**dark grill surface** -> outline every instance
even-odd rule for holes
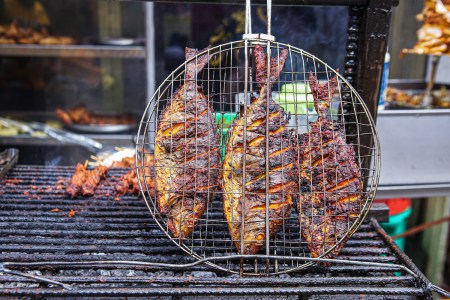
[[[16,166],[0,184],[0,262],[8,262],[131,260],[179,264],[195,261],[170,242],[153,221],[142,199],[132,196],[114,197],[113,188],[119,177],[127,171],[123,169],[111,169],[107,179],[97,190],[95,198],[71,199],[66,196],[64,189],[56,189],[59,180],[68,181],[74,171],[73,167]],[[426,297],[430,295],[423,278],[417,279],[406,273],[379,267],[342,265],[334,264],[330,267],[314,266],[298,272],[272,277],[240,277],[219,272],[204,265],[199,265],[180,271],[145,267],[115,266],[51,266],[14,269],[72,285],[73,289],[67,289],[0,272],[0,294],[6,296],[22,296],[26,295],[88,297],[94,296],[117,297],[121,296],[164,297],[230,295],[242,297],[260,295],[277,298],[282,294],[297,300],[297,295],[314,298],[320,295],[342,295],[346,299],[352,294],[359,299],[362,293],[371,298],[392,298]],[[416,272],[414,265],[396,248],[374,220],[361,226],[341,252],[339,259],[402,264]],[[77,211],[74,217],[68,217],[70,210]]]

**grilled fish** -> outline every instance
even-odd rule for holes
[[[191,234],[197,221],[202,215],[208,202],[212,197],[217,188],[218,182],[220,154],[217,127],[213,110],[201,88],[196,83],[197,73],[201,71],[209,61],[209,55],[205,54],[187,63],[186,68],[184,85],[178,90],[162,113],[158,125],[155,142],[156,172],[156,184],[157,200],[160,212],[167,215],[167,224],[174,237],[184,239]],[[198,52],[194,49],[186,48],[186,60],[192,59]]]
[[[319,116],[315,122],[310,123],[310,132],[299,136],[300,184],[301,191],[297,206],[302,235],[306,241],[313,257],[318,257],[330,249],[345,236],[350,225],[354,222],[360,211],[362,186],[360,170],[355,160],[355,152],[353,146],[346,143],[344,129],[342,125],[335,122],[327,116],[333,95],[338,83],[336,77],[321,85],[311,72],[309,79],[309,83],[314,100],[314,107]],[[337,256],[344,245],[344,241],[335,247],[325,258],[333,258]]]
[[[256,65],[256,78],[259,85],[259,98],[253,98],[246,111],[232,126],[223,163],[222,180],[224,213],[233,242],[241,254],[255,254],[265,245],[266,237],[266,176],[269,176],[269,200],[269,238],[273,238],[285,219],[290,215],[292,207],[293,197],[291,193],[298,190],[294,141],[288,129],[285,112],[272,98],[266,87],[269,80],[271,86],[276,81],[285,63],[288,53],[287,49],[282,50],[279,57],[272,57],[270,63],[270,78],[267,78],[267,57],[262,47],[258,45],[254,50]],[[268,150],[266,146],[266,122],[269,122]],[[266,153],[269,157],[269,174],[266,173]],[[267,97],[269,97],[269,116],[266,115]],[[243,194],[243,185],[245,185],[245,198]],[[242,252],[241,245],[242,239],[244,244]],[[244,129],[246,133],[246,140],[244,140]],[[244,154],[244,143],[246,143],[245,150]]]

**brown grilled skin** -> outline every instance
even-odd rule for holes
[[[202,70],[209,60],[209,55],[205,54],[188,63],[186,68],[184,85],[179,89],[161,115],[156,134],[155,149],[156,167],[156,185],[157,199],[160,212],[167,215],[167,224],[174,237],[184,239],[191,234],[197,221],[202,215],[208,202],[212,197],[217,188],[218,183],[220,154],[217,127],[213,110],[202,90],[196,83],[197,73]],[[198,53],[195,49],[186,48],[186,59],[190,59]]]
[[[260,45],[254,49],[257,70],[256,74],[260,89],[258,98],[253,100],[246,110],[246,114],[237,119],[233,124],[227,145],[227,149],[223,164],[222,183],[223,191],[223,203],[225,216],[233,242],[241,254],[255,254],[265,245],[266,231],[266,122],[269,122],[269,209],[269,237],[272,239],[282,225],[285,218],[290,216],[293,199],[292,193],[298,192],[297,170],[294,141],[288,129],[286,116],[283,110],[266,92],[267,76],[267,59],[264,50]],[[271,58],[271,69],[270,84],[276,81],[283,67],[288,54],[287,50],[283,49],[278,57]],[[245,169],[244,166],[244,129],[246,125],[246,138]],[[269,96],[269,118],[266,114],[267,98]],[[245,183],[245,197],[241,194]],[[241,240],[245,242],[241,251]]]
[[[76,166],[74,174],[72,177],[70,184],[68,185],[65,192],[73,198],[78,196],[81,192],[81,188],[86,179],[86,169],[84,165],[80,163],[79,162]]]
[[[360,205],[362,188],[360,170],[355,160],[355,152],[353,146],[346,143],[344,128],[327,117],[328,111],[333,94],[337,86],[337,77],[332,78],[321,86],[311,72],[309,82],[314,100],[314,105],[318,115],[317,121],[310,123],[310,132],[300,136],[299,140],[301,192],[297,206],[303,237],[306,241],[313,257],[318,257],[327,251],[346,235],[349,225],[353,223],[360,212]],[[333,258],[337,256],[344,245],[344,241],[335,247],[325,258]]]

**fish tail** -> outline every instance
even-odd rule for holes
[[[186,72],[185,79],[186,81],[191,80],[195,80],[195,79],[197,75],[206,65],[209,61],[210,57],[209,53],[205,53],[205,54],[198,57],[187,63],[186,68]],[[196,56],[199,53],[209,48],[207,48],[200,50],[195,49],[186,47],[185,50],[186,60],[189,60]]]
[[[256,80],[260,89],[267,85],[268,76],[267,75],[267,56],[264,49],[261,45],[257,45],[254,50],[254,54],[256,63]],[[273,86],[274,83],[278,78],[282,69],[283,69],[285,63],[288,55],[288,49],[285,48],[280,51],[280,55],[275,57],[271,57],[270,62],[270,86]]]
[[[331,78],[325,83],[321,85],[313,74],[314,73],[310,72],[309,83],[314,100],[314,106],[316,111],[321,118],[325,119],[327,114],[330,106],[333,95],[334,94],[338,84],[337,80],[337,76]]]

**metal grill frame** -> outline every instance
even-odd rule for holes
[[[328,79],[333,75],[338,77],[338,86],[343,90],[339,94],[338,104],[340,108],[339,114],[342,122],[354,120],[350,125],[343,123],[344,128],[352,126],[356,128],[356,141],[353,145],[357,150],[360,170],[366,170],[370,174],[363,175],[364,186],[369,185],[362,192],[362,200],[363,206],[358,218],[347,229],[347,233],[339,239],[336,243],[319,257],[324,257],[355,232],[365,217],[368,211],[376,192],[380,169],[380,150],[378,138],[373,120],[367,107],[356,91],[345,78],[336,72],[323,61],[303,50],[288,44],[272,42],[259,38],[251,38],[224,44],[202,51],[181,65],[170,74],[158,88],[149,102],[143,115],[138,132],[138,140],[136,147],[137,175],[145,174],[145,167],[146,156],[154,149],[156,132],[161,98],[169,104],[177,88],[176,84],[182,85],[187,64],[195,61],[204,54],[209,54],[212,60],[218,55],[222,60],[222,53],[234,55],[233,51],[244,50],[247,62],[248,50],[258,44],[265,46],[275,53],[280,53],[280,49],[285,48],[289,49],[288,59],[292,68],[292,80],[294,76],[294,67],[292,67],[292,54],[299,55],[303,64],[304,79],[308,71],[304,59],[311,60],[314,73],[319,73],[318,68],[320,64],[323,69],[320,73],[325,73]],[[207,258],[204,253],[202,255],[192,250],[193,249],[170,235],[165,219],[158,211],[156,197],[152,197],[149,192],[150,188],[144,178],[139,178],[143,197],[151,214],[161,228],[167,235],[169,239],[190,255],[200,260]],[[210,90],[210,72],[214,67],[206,66],[206,79],[196,79],[196,84],[202,86],[199,82],[206,83],[207,87],[206,95]],[[247,86],[252,90],[251,73],[246,71],[250,69],[245,66],[244,95],[247,95]],[[315,261],[311,261],[299,266],[298,265],[286,270],[270,272],[272,274],[280,274],[311,266]],[[359,141],[364,138],[372,145],[371,149],[361,150]],[[228,270],[233,273],[238,273],[242,275],[264,275],[264,273],[252,272],[244,272],[242,265],[240,271]],[[360,131],[363,126],[369,126],[368,135],[360,136]],[[207,260],[206,263],[221,270],[227,269]],[[207,224],[209,220],[208,207],[202,218]],[[219,97],[222,102],[222,81],[220,84]],[[358,120],[358,113],[360,118],[366,118],[366,124]],[[266,250],[266,257],[275,255]],[[347,113],[348,110],[353,110],[354,117],[349,117],[352,113]],[[196,238],[196,240],[203,244],[203,238]],[[228,81],[225,79],[216,79],[212,76],[212,80]],[[365,163],[361,164],[361,157],[365,158]],[[296,117],[296,128],[300,127]],[[217,70],[227,69],[220,66]],[[369,167],[371,158],[373,167]],[[351,100],[343,100],[344,96]],[[299,242],[304,244],[301,237]],[[278,81],[279,88],[281,85],[279,79]],[[305,116],[308,120],[308,111]],[[214,199],[211,195],[210,202]],[[220,101],[220,107],[224,106]],[[157,167],[157,161],[153,162]],[[258,258],[264,258],[261,254]],[[297,111],[297,102],[295,106]],[[266,194],[266,203],[268,198]]]

